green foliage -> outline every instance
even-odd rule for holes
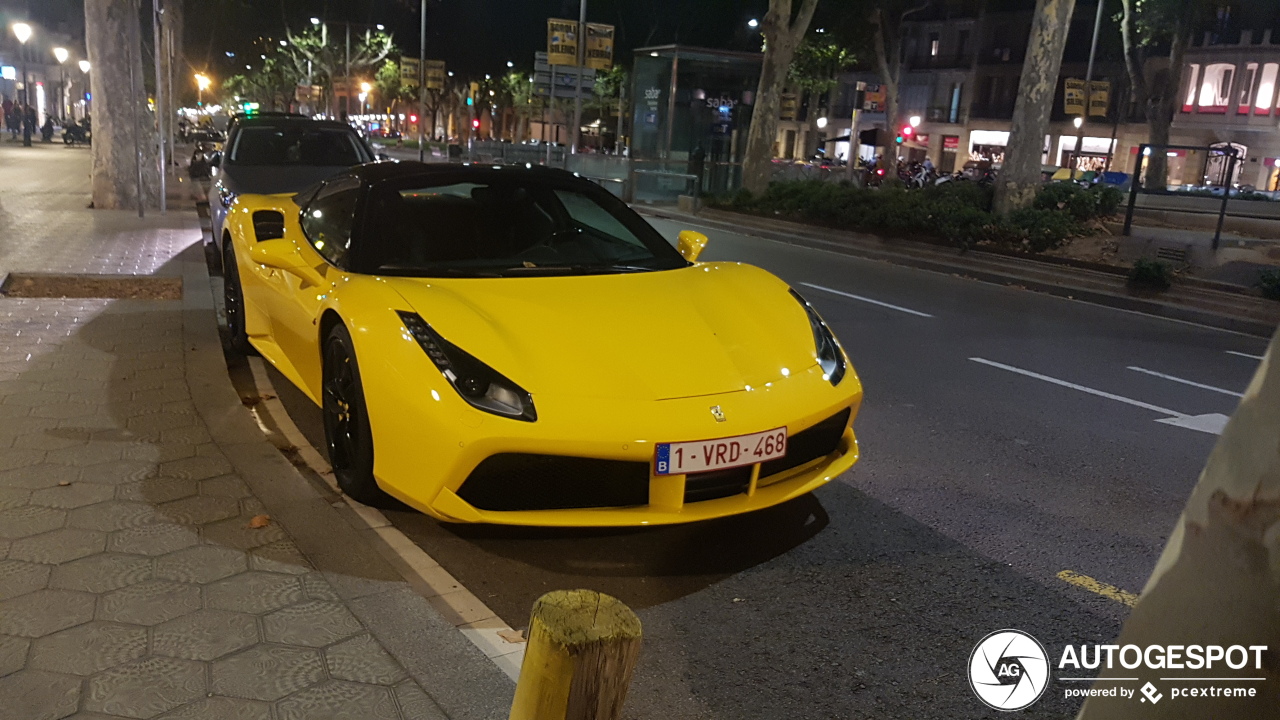
[[[832,90],[837,84],[836,76],[858,62],[853,52],[834,40],[824,36],[811,36],[803,41],[796,49],[789,71],[789,79],[794,86],[805,92],[820,94]]]
[[[1104,217],[1114,214],[1119,208],[1124,199],[1124,195],[1117,187],[1110,185],[1096,185],[1090,189],[1090,193],[1096,195],[1096,201],[1097,217]]]
[[[1273,269],[1262,272],[1258,284],[1264,297],[1274,300],[1280,301],[1280,269]]]
[[[743,189],[730,196],[708,199],[709,204],[739,211],[779,217],[846,229],[872,232],[896,236],[909,235],[941,238],[962,247],[985,243],[1013,250],[1039,252],[1059,246],[1064,240],[1081,233],[1081,228],[1068,213],[1057,210],[1027,209],[1000,220],[991,214],[992,189],[972,183],[949,183],[911,191],[890,185],[878,189],[860,188],[848,184],[810,180],[771,183],[764,193],[755,195]]]
[[[1170,268],[1168,264],[1158,260],[1142,258],[1135,261],[1128,277],[1128,285],[1136,289],[1162,291],[1167,289],[1172,285]]]

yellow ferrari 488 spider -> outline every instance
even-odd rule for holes
[[[230,212],[222,245],[228,325],[237,350],[257,351],[322,408],[329,457],[340,486],[354,498],[374,505],[388,494],[443,521],[576,526],[613,526],[686,522],[757,510],[808,493],[854,465],[859,453],[851,424],[863,395],[860,383],[832,332],[809,304],[782,281],[759,268],[732,262],[698,263],[706,236],[685,230],[674,248],[624,203],[595,185],[562,171],[537,168],[381,162],[360,166],[296,195],[240,195]]]

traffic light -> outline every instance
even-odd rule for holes
[[[912,138],[915,129],[909,124],[901,127],[895,139],[895,143],[900,145]]]
[[[418,116],[415,114],[411,114],[409,117],[409,121],[412,123],[417,123],[418,121]]]
[[[473,129],[478,130],[480,127],[481,122],[479,118],[474,118],[471,123]]]

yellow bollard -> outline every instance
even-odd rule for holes
[[[621,710],[640,649],[642,632],[640,620],[624,603],[608,595],[590,590],[563,590],[547,593],[537,600],[532,611],[528,640],[509,720],[616,720],[621,717]]]

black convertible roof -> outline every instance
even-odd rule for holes
[[[403,178],[444,176],[465,177],[469,175],[480,177],[492,178],[494,173],[521,175],[538,178],[552,178],[562,180],[577,178],[574,174],[563,170],[536,165],[504,165],[480,163],[424,163],[416,161],[379,161],[356,166],[346,171],[346,175],[359,179],[362,183],[370,185]]]

